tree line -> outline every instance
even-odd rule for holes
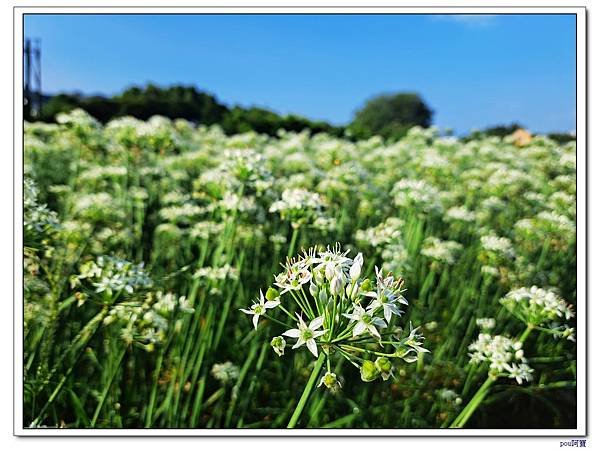
[[[80,107],[104,124],[115,117],[130,116],[145,120],[155,115],[161,115],[172,119],[181,118],[199,124],[209,125],[218,124],[229,135],[251,131],[276,136],[279,130],[299,132],[307,129],[312,134],[323,132],[339,137],[344,136],[354,139],[364,139],[377,135],[393,140],[403,137],[412,126],[428,127],[432,124],[433,111],[417,93],[403,92],[379,95],[370,99],[355,112],[353,120],[346,126],[336,126],[324,121],[317,121],[293,114],[282,115],[267,109],[256,107],[227,106],[219,102],[217,98],[192,86],[177,85],[164,87],[148,84],[144,86],[133,86],[116,95],[110,96],[93,95],[89,96],[78,93],[63,93],[45,98],[40,112],[34,117],[26,106],[24,112],[25,120],[34,121],[54,122],[57,114]],[[522,126],[517,123],[486,128],[463,138],[467,140],[483,135],[506,136]],[[571,135],[555,133],[550,136],[563,142],[574,139]]]
[[[386,138],[399,138],[411,127],[417,125],[426,127],[431,124],[432,111],[417,94],[405,93],[378,97],[371,100],[355,114],[354,120],[348,126],[336,126],[324,121],[317,121],[293,114],[282,115],[270,110],[258,107],[227,106],[219,102],[215,96],[199,90],[193,86],[180,86],[161,87],[151,84],[144,86],[133,86],[114,96],[88,96],[78,93],[62,93],[50,97],[46,97],[40,112],[34,117],[26,107],[24,120],[33,121],[55,122],[57,114],[77,108],[82,108],[102,123],[121,116],[132,116],[145,121],[154,115],[161,115],[172,119],[181,118],[199,124],[210,125],[219,124],[227,134],[243,133],[251,130],[275,136],[280,129],[297,132],[307,130],[313,133],[325,132],[337,136],[350,136],[356,138],[365,138],[378,134]],[[381,105],[390,103],[386,108]]]

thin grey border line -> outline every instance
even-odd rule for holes
[[[241,438],[281,437],[322,438],[350,437],[367,438],[371,437],[384,438],[408,438],[415,437],[438,438],[452,438],[457,437],[470,438],[487,437],[516,438],[539,438],[588,437],[589,421],[589,404],[588,395],[589,367],[588,324],[589,264],[588,239],[589,219],[588,215],[589,205],[588,193],[589,187],[588,177],[589,173],[588,158],[588,121],[589,103],[586,97],[585,112],[585,143],[585,209],[586,213],[585,230],[585,264],[586,346],[585,357],[586,361],[585,430],[584,435],[519,435],[441,436],[384,434],[379,436],[367,435],[322,435],[318,434],[281,436],[252,434],[248,435],[234,435],[218,434],[189,436],[133,434],[129,435],[111,435],[101,436],[89,434],[57,436],[56,437],[163,437],[194,438],[226,437]],[[372,9],[407,9],[411,8],[428,9],[470,9],[475,8],[496,9],[500,8],[511,9],[546,9],[546,6],[443,6],[306,6],[182,6],[90,6],[21,6],[13,6],[13,65],[15,58],[15,25],[17,9],[28,8],[43,9],[84,8],[123,9],[173,9],[232,9],[236,8],[255,9],[322,9],[326,8],[339,9],[349,8]],[[586,6],[553,6],[552,9],[583,9],[585,34],[585,86],[587,95],[588,79],[588,36],[587,17],[588,11]],[[13,183],[12,187],[13,201],[13,219],[16,211],[15,186],[15,130],[17,115],[13,114]],[[576,58],[575,63],[575,75],[576,88],[575,103],[576,123],[575,127],[577,131],[577,69],[577,16],[574,12],[576,22],[575,35]],[[381,15],[454,15],[451,13],[381,13]],[[367,13],[305,13],[309,15],[372,15]],[[13,66],[13,108],[16,113],[16,82],[15,71]],[[15,434],[16,419],[13,413],[13,436],[22,437],[55,437],[51,435],[37,436]],[[15,315],[15,286],[13,283],[13,339],[16,330]],[[26,15],[35,15],[36,13],[19,12],[23,23],[21,41],[25,34],[24,19]],[[16,404],[15,385],[15,372],[13,367],[13,412]],[[196,430],[193,428],[149,428],[150,430]],[[16,258],[15,239],[15,224],[13,220],[13,262]],[[521,15],[563,15],[559,13],[524,13]],[[133,428],[109,428],[105,430],[144,430]],[[252,13],[220,13],[226,15],[251,15],[253,14]],[[414,428],[383,428],[378,430],[401,430]],[[22,127],[22,151],[24,155],[24,127]],[[24,159],[22,158],[21,178],[24,179]],[[212,15],[209,13],[187,13],[184,15]],[[302,13],[279,13],[280,15],[299,15]],[[98,15],[119,15],[119,13],[101,13]],[[498,15],[520,15],[517,13],[502,13]],[[15,361],[15,347],[13,343],[13,361]],[[79,13],[61,13],[65,15],[76,15]],[[480,15],[477,13],[464,13],[464,15]],[[15,265],[13,265],[13,281],[15,277]],[[363,430],[366,428],[349,428],[353,430]],[[140,13],[140,15],[151,15],[154,13]],[[89,428],[78,428],[74,430],[86,430]],[[264,13],[262,14],[277,15],[278,13]],[[79,15],[93,15],[93,13],[85,13]],[[173,15],[166,13],[159,13],[158,15]],[[576,265],[580,262],[576,256]],[[488,428],[481,428],[478,430],[488,430]],[[267,427],[261,430],[272,430]],[[24,118],[21,112],[22,123]],[[24,305],[24,292],[22,292]],[[273,430],[286,430],[281,428]],[[19,88],[23,88],[22,82]]]
[[[291,5],[269,6],[263,5],[259,6],[239,5],[209,5],[187,6],[183,5],[165,6],[130,6],[126,5],[104,6],[94,6],[90,5],[76,6],[34,6],[21,5],[12,7],[15,9],[22,8],[49,9],[57,8],[66,9],[80,9],[91,8],[96,9],[100,8],[107,9],[122,8],[165,9],[172,9],[176,8],[183,9],[253,9],[338,9],[342,8],[363,9],[411,9],[415,8],[424,9],[494,9],[504,8],[505,9],[533,9],[538,8],[549,9],[566,9],[583,8],[587,10],[586,5],[560,6],[529,6],[525,5],[511,6],[490,6],[486,5],[482,6],[473,5],[467,6],[433,6],[427,5],[423,6],[415,5],[389,6],[380,5],[372,6],[357,6],[323,5],[315,6],[299,5],[295,6]],[[432,13],[427,13],[423,15],[434,14]]]

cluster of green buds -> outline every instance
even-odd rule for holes
[[[429,352],[422,345],[423,336],[411,324],[407,334],[395,322],[403,313],[400,306],[409,304],[403,296],[403,280],[394,278],[391,274],[385,275],[376,267],[376,278],[372,280],[362,275],[363,257],[360,252],[351,260],[338,244],[333,248],[321,249],[314,247],[285,263],[283,272],[275,277],[275,283],[248,308],[240,311],[252,316],[254,327],[258,328],[260,317],[286,328],[281,335],[272,338],[271,344],[277,356],[283,356],[287,348],[295,349],[306,347],[316,359],[324,356],[327,360],[327,371],[319,384],[335,390],[341,385],[338,376],[331,371],[331,359],[338,354],[359,370],[363,381],[369,382],[381,377],[384,381],[393,376],[393,361],[416,362],[419,353]],[[289,343],[286,338],[296,340]]]
[[[393,367],[391,362],[388,357],[384,356],[378,356],[375,361],[369,360],[364,360],[360,369],[361,379],[366,382],[372,382],[380,377],[384,380],[389,379],[392,374]]]

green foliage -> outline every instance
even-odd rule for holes
[[[473,131],[468,135],[463,138],[465,142],[473,140],[482,139],[488,136],[494,136],[502,138],[510,135],[519,129],[524,129],[525,127],[520,124],[516,122],[508,125],[498,125],[486,128],[482,130],[477,130]]]
[[[548,136],[551,139],[557,142],[557,143],[564,144],[571,142],[576,141],[576,136],[572,134],[568,133],[549,133]]]
[[[40,114],[38,120],[46,122],[53,122],[57,114],[71,111],[73,109],[79,107],[82,101],[82,96],[77,94],[66,94],[62,93],[50,98],[43,106]],[[25,115],[26,120],[31,120],[31,117],[26,116]]]
[[[368,101],[363,108],[357,111],[350,127],[352,134],[357,137],[367,138],[374,135],[378,135],[390,139],[397,139],[403,137],[412,126],[430,127],[433,112],[416,93],[398,93],[396,94],[387,94],[378,96]]]
[[[252,131],[228,136],[219,128],[156,116],[145,122],[124,116],[102,125],[80,109],[60,116],[57,124],[27,123],[25,129],[25,171],[23,415],[24,425],[78,428],[281,428],[290,423],[303,427],[398,428],[438,428],[452,425],[482,428],[574,428],[576,416],[576,352],[572,313],[576,313],[576,143],[560,145],[544,136],[535,136],[528,146],[518,147],[509,139],[485,137],[466,144],[452,137],[441,137],[435,129],[411,128],[399,142],[385,144],[378,138],[354,142],[324,134],[281,132],[276,138]],[[306,304],[318,306],[340,336],[331,358],[316,359],[306,343],[296,348],[286,328]],[[356,308],[349,328],[336,330],[337,302],[328,302],[328,290],[344,300],[359,295],[359,303],[396,299],[403,316],[385,317],[386,326]],[[286,258],[316,245],[321,250],[337,242],[356,259],[336,274],[341,258],[328,259],[323,280],[312,257],[310,279],[302,268]],[[527,361],[527,367],[491,366],[496,353],[485,347],[499,335],[516,341],[508,363]],[[374,333],[354,335],[359,317],[384,338],[374,343]],[[483,362],[470,363],[475,341]],[[307,303],[318,287],[319,303]],[[314,334],[318,350],[327,343]],[[279,301],[288,313],[265,301]],[[402,345],[430,352],[406,352]],[[356,280],[357,293],[347,280]]]
[[[323,132],[339,136],[343,134],[343,129],[339,127],[335,127],[330,125],[325,122],[314,122],[296,115],[291,115],[281,116],[269,110],[255,107],[247,108],[237,106],[228,111],[223,120],[222,127],[227,134],[231,134],[242,133],[252,131],[267,134],[271,136],[276,136],[279,130],[298,132],[305,130],[309,130],[313,133]]]
[[[465,136],[462,140],[466,142],[473,140],[481,139],[489,136],[493,136],[503,138],[512,134],[519,129],[526,129],[526,127],[517,122],[506,125],[498,125],[471,132],[468,136]],[[557,132],[547,134],[547,137],[560,144],[566,144],[575,141],[576,137],[574,135],[567,133],[561,133]]]
[[[114,118],[124,116],[131,116],[145,121],[156,114],[173,119],[180,118],[199,124],[209,125],[220,124],[226,133],[230,135],[252,131],[276,136],[279,130],[300,132],[306,129],[313,133],[323,132],[342,137],[344,128],[336,127],[322,121],[313,121],[297,115],[281,115],[266,109],[256,107],[244,108],[237,105],[231,109],[221,103],[212,95],[198,90],[194,87],[178,85],[164,88],[149,84],[144,87],[133,86],[121,93],[112,97],[96,96],[85,96],[81,94],[60,94],[52,97],[44,104],[40,116],[34,119],[49,122],[55,121],[57,114],[68,112],[76,108],[83,109],[99,121],[105,123]],[[32,120],[26,109],[26,120]]]
[[[174,86],[166,88],[161,88],[150,83],[145,88],[133,87],[126,90],[121,94],[114,97],[114,101],[119,105],[119,115],[129,115],[145,121],[155,115],[162,115],[172,119],[181,118],[203,124],[211,125],[222,121],[227,108],[219,103],[214,96],[200,91],[193,87],[183,86]]]

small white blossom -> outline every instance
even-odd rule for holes
[[[316,357],[318,356],[318,348],[315,339],[325,334],[328,330],[317,330],[323,325],[324,317],[318,317],[311,321],[307,326],[302,317],[298,314],[298,328],[288,330],[282,334],[288,337],[297,338],[297,341],[292,348],[295,349],[303,345],[306,345],[310,352]]]
[[[344,312],[343,316],[347,318],[352,322],[356,322],[356,323],[353,329],[353,337],[359,336],[368,331],[372,335],[380,339],[381,337],[376,327],[384,328],[388,327],[386,323],[382,318],[374,317],[375,309],[365,310],[361,305],[354,305],[354,309],[351,315]]]
[[[263,315],[270,309],[277,307],[280,303],[279,299],[274,300],[270,301],[266,300],[261,290],[260,293],[260,297],[258,302],[253,303],[249,309],[240,309],[243,313],[253,316],[252,319],[255,330],[258,324],[259,317]]]

